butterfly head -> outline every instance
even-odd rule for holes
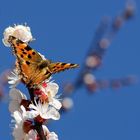
[[[14,40],[16,40],[16,37],[12,36],[9,36],[8,41],[10,45],[13,45],[14,44]]]

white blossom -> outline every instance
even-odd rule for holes
[[[58,140],[58,137],[56,133],[54,132],[50,132],[47,136],[47,140]]]
[[[49,119],[58,120],[60,118],[60,114],[59,113],[54,107],[50,107],[48,103],[43,103],[43,104],[40,102],[37,103],[35,100],[35,106],[34,104],[30,104],[29,107],[31,110],[30,112],[33,117],[37,117],[39,114],[41,118],[45,119]]]
[[[10,88],[16,87],[19,83],[21,81],[21,77],[19,76],[18,71],[17,69],[14,69],[8,77],[8,83],[11,85]]]
[[[44,125],[42,125],[43,131],[44,131],[44,135],[45,135],[47,140],[58,140],[58,137],[56,133],[54,132],[50,132],[48,128]],[[27,133],[24,139],[25,140],[36,140],[37,138],[37,132],[36,131],[32,129],[32,130],[29,131],[28,134]]]
[[[62,106],[61,102],[57,99],[56,100],[56,95],[58,91],[59,87],[56,83],[52,82],[48,82],[46,87],[44,86],[40,86],[40,89],[46,94],[48,98],[49,104],[50,105],[54,107],[59,110]]]
[[[35,130],[31,129],[28,133],[28,135],[27,133],[24,139],[25,140],[37,140],[37,132]]]
[[[12,134],[15,139],[16,140],[22,140],[23,139],[24,140],[25,139],[27,135],[24,131],[23,128],[23,124],[27,119],[31,119],[32,118],[28,112],[27,112],[23,106],[21,106],[22,113],[18,111],[15,111],[12,115],[14,119],[13,121],[15,121],[15,126],[13,130],[13,133]]]
[[[11,88],[13,89],[10,89],[9,93],[10,99],[9,107],[9,111],[12,113],[15,111],[21,111],[20,104],[23,99],[27,100],[26,95],[25,95],[19,90],[15,88]]]
[[[33,40],[32,34],[30,29],[31,28],[25,25],[16,25],[12,27],[11,26],[5,29],[3,34],[4,36],[4,38],[2,40],[5,46],[10,47],[9,41],[8,43],[9,36],[12,36],[16,37],[16,38],[21,40],[22,41],[27,43]]]
[[[47,137],[46,136],[47,140],[58,140],[58,137],[56,133],[54,132],[50,132],[46,126],[44,125],[42,125],[42,126],[44,133]]]

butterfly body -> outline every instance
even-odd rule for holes
[[[44,80],[49,79],[50,76],[55,73],[60,72],[67,69],[74,68],[78,66],[77,64],[66,63],[58,62],[54,63],[47,59],[43,59],[41,55],[36,51],[30,47],[27,43],[25,43],[18,39],[12,36],[10,36],[8,41],[11,45],[13,49],[13,52],[16,57],[16,66],[19,71],[19,75],[22,77],[22,81],[29,87],[32,88],[38,85],[39,84],[41,84]]]

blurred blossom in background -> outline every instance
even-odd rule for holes
[[[139,57],[140,45],[139,41],[140,27],[139,29],[140,22],[139,15],[140,1],[125,1],[119,0],[115,2],[111,0],[79,1],[66,1],[62,0],[58,1],[45,1],[41,2],[37,1],[29,1],[25,0],[22,4],[16,0],[14,2],[6,0],[1,3],[3,5],[0,10],[1,26],[1,40],[3,31],[7,26],[16,23],[27,23],[31,28],[36,39],[30,46],[45,55],[45,57],[55,61],[60,61],[71,62],[80,64],[80,69],[65,72],[54,76],[55,81],[60,85],[60,89],[59,93],[63,107],[61,111],[61,119],[57,122],[50,122],[49,125],[50,130],[57,132],[60,140],[83,140],[87,139],[104,140],[139,140],[140,138],[140,88],[138,79],[140,74]],[[7,76],[15,60],[11,53],[10,49],[4,48],[2,42],[0,50],[1,54],[0,73],[0,88],[1,110],[1,125],[4,128],[0,130],[1,137],[7,139],[12,139],[11,130],[10,114],[8,111],[8,94],[9,90],[7,84]],[[20,85],[24,92],[24,94],[28,92]]]

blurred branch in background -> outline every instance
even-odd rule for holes
[[[81,69],[77,78],[74,83],[68,83],[64,85],[62,97],[63,110],[67,110],[72,107],[73,104],[72,99],[67,96],[70,96],[73,92],[73,94],[80,88],[84,86],[89,92],[90,93],[95,93],[97,90],[107,88],[112,88],[114,89],[126,86],[130,86],[136,82],[136,77],[134,76],[129,75],[125,77],[109,80],[104,80],[96,79],[95,72],[99,70],[99,68],[103,62],[103,58],[108,48],[111,44],[114,38],[125,22],[133,18],[134,17],[135,9],[135,5],[134,1],[128,1],[124,10],[121,14],[116,16],[112,21],[109,17],[103,17],[96,31],[93,39],[90,46],[84,61],[83,65],[81,65]]]

